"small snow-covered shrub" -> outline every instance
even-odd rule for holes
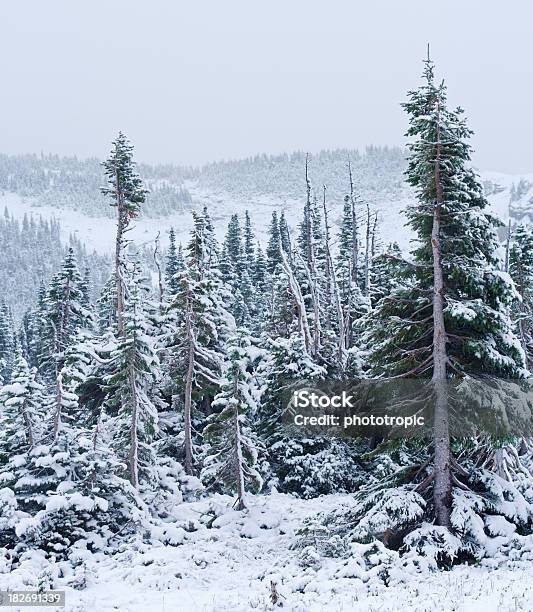
[[[417,554],[430,560],[432,567],[445,566],[451,565],[458,556],[461,549],[461,540],[446,528],[425,523],[407,535],[404,540],[404,544],[408,550],[415,551]]]
[[[393,548],[399,548],[401,544],[401,536],[409,529],[419,524],[425,513],[426,502],[420,495],[406,486],[387,489],[376,488],[359,492],[356,497],[359,502],[348,511],[334,512],[323,519],[325,524],[330,530],[331,535],[335,534],[352,542],[368,543],[379,540]]]
[[[284,439],[273,444],[270,450],[271,465],[276,477],[276,481],[280,492],[292,493],[303,498],[310,498],[325,494],[351,492],[356,491],[364,480],[365,475],[358,463],[349,443],[338,440],[315,438],[317,439]]]
[[[321,566],[321,555],[317,551],[315,547],[311,546],[307,546],[298,554],[298,562],[301,567],[306,568],[317,568]]]

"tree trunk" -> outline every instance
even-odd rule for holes
[[[444,283],[441,259],[440,231],[441,223],[441,212],[444,199],[440,175],[441,152],[440,135],[440,129],[437,124],[437,141],[434,171],[436,191],[436,200],[433,213],[433,224],[431,238],[433,261],[434,284],[433,297],[433,322],[434,326],[433,341],[433,381],[435,396],[434,423],[434,487],[435,525],[450,527],[450,517],[452,497],[451,460],[449,425],[448,397],[446,383],[447,369],[446,333],[444,319]]]
[[[364,284],[364,290],[365,296],[369,296],[370,284],[370,257],[371,235],[371,229],[370,224],[371,222],[370,207],[367,201],[366,205],[367,211],[366,235],[365,254]]]
[[[324,185],[324,193],[323,206],[325,230],[325,248],[328,294],[328,300],[332,299],[335,305],[337,315],[338,335],[338,356],[341,369],[344,371],[346,354],[345,337],[345,324],[343,311],[332,258],[329,243],[329,229],[328,214],[326,206],[325,189]]]
[[[133,487],[137,488],[139,483],[138,474],[138,412],[139,408],[138,403],[138,396],[133,363],[131,363],[128,368],[129,372],[128,374],[130,387],[130,391],[132,399],[132,410],[130,430],[130,447],[128,455],[128,464],[130,475],[130,481]]]
[[[375,256],[376,252],[376,236],[377,230],[378,214],[376,211],[374,214],[374,221],[372,229],[371,248],[371,260],[373,260]]]
[[[120,185],[118,170],[115,171],[115,185],[118,215],[116,240],[115,249],[115,263],[116,285],[117,299],[116,306],[118,334],[120,338],[124,333],[124,302],[125,298],[122,274],[122,261],[123,235],[125,227],[125,213],[123,203],[122,193]]]
[[[236,510],[242,510],[246,508],[245,495],[245,490],[243,464],[242,449],[238,405],[236,405],[234,415],[235,441],[235,459],[237,499],[235,506]],[[236,400],[238,397],[238,377],[236,373],[234,376],[234,386],[233,395]]]
[[[507,233],[506,243],[505,256],[505,271],[509,273],[509,256],[510,252],[511,230],[511,218],[509,218]]]
[[[69,304],[71,289],[70,279],[67,278],[59,326],[55,331],[56,369],[56,403],[53,430],[53,439],[56,440],[58,435],[61,423],[61,418],[63,395],[62,374],[65,358],[66,343],[65,340],[65,332],[70,314],[70,309]]]
[[[313,239],[312,226],[311,203],[311,185],[308,176],[308,154],[306,154],[305,170],[306,190],[306,220],[305,218],[306,226],[307,251],[306,255],[307,263],[311,273],[314,273],[314,256]]]
[[[24,423],[27,430],[28,438],[28,444],[30,448],[34,448],[33,447],[35,443],[35,439],[33,429],[33,425],[30,417],[28,413],[26,401],[24,401],[22,407],[22,414]]]
[[[188,364],[186,376],[184,407],[184,440],[185,462],[184,466],[186,474],[193,475],[193,458],[192,435],[192,420],[191,416],[192,406],[192,391],[194,370],[195,348],[195,342],[191,318],[192,314],[190,310],[190,306],[188,303],[186,317],[186,328],[188,343]]]
[[[61,414],[63,397],[62,376],[62,368],[56,373],[56,398],[55,396],[56,405],[54,417],[53,432],[53,437],[54,441],[56,440],[58,435],[61,423]]]
[[[296,278],[284,252],[282,250],[282,264],[288,278],[290,290],[293,296],[298,318],[300,332],[304,341],[306,351],[308,353],[312,344],[312,340],[308,324],[306,308],[299,284]]]

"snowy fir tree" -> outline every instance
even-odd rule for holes
[[[138,216],[142,204],[144,203],[147,191],[144,187],[141,179],[137,173],[133,159],[133,147],[124,134],[121,131],[114,142],[110,157],[103,163],[108,183],[108,187],[102,189],[102,193],[111,198],[111,205],[117,209],[117,230],[115,244],[115,265],[114,276],[116,284],[117,322],[119,336],[124,332],[124,322],[123,318],[125,294],[123,275],[125,240],[124,235],[132,219]]]
[[[176,277],[183,269],[184,265],[181,244],[177,248],[174,228],[171,227],[169,234],[169,245],[166,259],[165,272],[165,278],[168,291],[171,295],[175,294],[178,287]]]
[[[142,283],[138,263],[134,261],[125,270],[124,284],[126,297],[124,315],[124,332],[117,338],[116,348],[111,353],[106,367],[109,372],[104,378],[105,404],[109,413],[115,415],[114,436],[117,452],[127,466],[127,476],[134,488],[138,488],[142,482],[150,482],[151,474],[155,461],[152,448],[157,429],[157,410],[151,398],[156,380],[158,361],[150,335],[145,307],[148,290]]]
[[[12,382],[1,388],[0,400],[3,406],[2,415],[2,444],[1,459],[3,468],[14,460],[14,456],[19,456],[27,452],[37,443],[40,433],[38,429],[44,387],[36,381],[36,371],[31,369],[25,359],[19,352],[13,371]]]
[[[169,308],[176,313],[175,330],[171,335],[170,346],[172,375],[176,381],[177,391],[182,399],[184,436],[184,464],[187,474],[192,474],[195,470],[195,461],[193,443],[193,409],[203,403],[209,404],[220,386],[224,358],[222,350],[224,339],[235,325],[233,318],[223,306],[219,278],[217,249],[208,218],[204,215],[194,215],[194,227],[186,254],[186,270],[177,278],[178,290],[171,302]]]
[[[487,494],[488,476],[477,471],[473,454],[461,466],[453,455],[462,445],[452,440],[450,432],[450,399],[447,380],[495,377],[518,379],[526,375],[523,351],[514,332],[509,309],[517,295],[509,276],[502,272],[497,255],[497,221],[485,211],[487,205],[480,182],[469,166],[470,148],[467,141],[471,133],[466,126],[461,109],[451,110],[447,107],[445,85],[435,83],[433,63],[428,59],[425,63],[424,85],[409,94],[409,101],[403,105],[410,118],[407,180],[416,191],[418,201],[407,210],[409,222],[418,239],[410,260],[403,262],[399,284],[384,296],[367,318],[370,373],[378,377],[426,378],[432,380],[434,419],[432,447],[429,454],[414,442],[406,446],[412,454],[411,465],[405,465],[387,480],[397,484],[387,495],[399,495],[406,504],[393,502],[386,528],[399,541],[413,530],[405,540],[411,548],[430,550],[444,562],[472,552],[473,525],[465,523],[467,512],[471,522],[488,507],[482,493],[479,503],[469,487]],[[382,502],[383,490],[372,503],[372,485],[355,520],[364,522],[368,527],[366,534],[372,533],[372,514]],[[482,452],[483,444],[476,442],[477,452]],[[429,520],[436,526],[430,528],[423,520]],[[380,525],[374,533],[385,531]]]
[[[250,426],[250,414],[256,410],[256,400],[250,373],[248,371],[250,363],[249,349],[251,345],[246,330],[239,329],[235,337],[228,339],[227,348],[229,365],[225,374],[227,379],[220,392],[215,396],[212,406],[216,412],[208,419],[208,424],[204,430],[204,437],[210,446],[209,453],[204,462],[202,477],[209,484],[220,483],[230,491],[236,493],[237,497],[235,506],[238,511],[246,508],[245,493],[248,486],[256,492],[261,489],[262,479],[255,467],[257,460],[259,441],[255,439]]]

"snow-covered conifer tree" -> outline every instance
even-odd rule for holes
[[[165,272],[165,279],[168,293],[171,295],[175,294],[177,290],[177,284],[176,275],[183,270],[184,263],[181,251],[181,245],[177,248],[174,228],[171,226],[169,234],[169,246],[166,259]]]
[[[212,408],[217,412],[209,417],[208,424],[204,430],[204,439],[211,445],[202,472],[202,479],[209,483],[221,482],[226,489],[237,494],[236,509],[241,510],[246,507],[245,492],[248,484],[253,491],[258,491],[262,485],[262,479],[255,467],[258,453],[258,442],[251,429],[249,421],[251,412],[256,411],[256,400],[250,374],[247,370],[250,364],[249,348],[250,341],[245,330],[239,329],[234,337],[230,338],[227,344],[227,351],[229,364],[225,374],[227,381],[212,403]]]
[[[193,214],[194,226],[186,255],[186,268],[178,277],[178,289],[169,308],[176,313],[175,328],[169,349],[171,354],[172,366],[178,390],[183,398],[184,422],[184,466],[187,474],[192,474],[195,467],[192,427],[193,417],[193,406],[204,400],[211,401],[218,391],[223,365],[223,342],[235,324],[232,316],[224,309],[219,279],[217,250],[209,220],[205,215]]]
[[[521,224],[514,229],[512,236],[512,243],[509,255],[509,272],[516,286],[520,299],[514,312],[514,319],[518,328],[518,333],[526,358],[528,369],[531,370],[533,365],[533,233],[531,229]]]
[[[117,323],[119,336],[124,332],[124,322],[123,318],[125,294],[123,274],[124,264],[124,235],[131,220],[139,214],[141,206],[144,202],[147,191],[144,187],[141,179],[137,173],[133,159],[133,147],[124,134],[120,131],[114,143],[109,158],[103,163],[108,183],[108,187],[102,189],[102,193],[110,197],[112,206],[117,208],[117,231],[115,245],[115,264],[114,277],[116,284]]]
[[[517,294],[507,274],[500,272],[496,231],[499,223],[485,211],[487,204],[480,181],[469,165],[470,149],[468,142],[471,131],[467,128],[461,109],[451,110],[446,105],[446,86],[435,82],[433,62],[425,61],[424,84],[418,89],[409,93],[409,101],[403,105],[410,118],[410,151],[407,179],[417,193],[417,202],[407,210],[409,222],[418,239],[410,261],[405,263],[404,281],[380,301],[368,321],[372,326],[368,339],[372,375],[379,377],[413,377],[430,379],[434,382],[435,422],[433,434],[432,467],[417,473],[425,477],[417,486],[417,493],[427,494],[432,484],[433,496],[424,513],[445,530],[454,526],[454,492],[466,486],[461,479],[469,479],[469,472],[459,465],[452,455],[449,425],[449,410],[446,380],[479,377],[521,378],[524,374],[523,352],[512,329],[509,308]]]

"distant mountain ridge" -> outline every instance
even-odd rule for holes
[[[28,304],[39,278],[48,279],[63,257],[65,245],[74,245],[82,267],[87,265],[92,269],[95,289],[101,286],[108,272],[106,255],[113,252],[116,229],[114,210],[100,192],[104,177],[100,160],[31,155],[17,156],[0,155],[0,212],[7,208],[6,219],[18,219],[20,230],[6,221],[0,223],[0,244],[4,261],[0,266],[0,300],[4,298],[18,315]],[[178,242],[187,243],[192,223],[191,210],[207,206],[219,239],[224,235],[231,215],[249,210],[257,239],[265,245],[272,211],[283,212],[295,236],[305,200],[305,152],[274,156],[260,155],[246,159],[213,163],[200,168],[139,164],[139,171],[151,192],[139,218],[135,220],[130,236],[142,249],[152,249],[155,237],[160,234],[163,249],[167,243],[170,226],[174,226]],[[408,249],[411,236],[403,211],[413,199],[413,192],[404,184],[405,152],[398,148],[369,147],[362,153],[352,150],[323,151],[309,158],[309,174],[314,192],[321,198],[322,185],[327,185],[327,202],[334,246],[342,214],[344,196],[349,190],[347,162],[351,161],[356,192],[361,202],[361,217],[365,215],[367,201],[379,217],[378,240],[382,246],[396,240],[403,249]],[[514,176],[490,172],[481,175],[492,213],[506,224],[510,216],[513,225],[519,222],[533,223],[533,175]],[[31,245],[35,238],[19,240],[17,232],[24,230],[24,224],[41,226],[41,215],[55,232],[47,242]],[[47,258],[47,268],[41,262],[41,251],[55,254]],[[505,241],[507,227],[501,227],[500,238]],[[22,273],[13,274],[15,268]]]
[[[305,190],[305,152],[279,155],[259,155],[245,159],[210,163],[200,168],[183,167],[169,164],[161,165],[138,164],[138,170],[150,192],[143,210],[146,216],[157,217],[187,211],[193,204],[193,191],[220,193],[240,199],[255,196],[269,196],[282,199],[300,197]],[[75,157],[62,157],[55,155],[25,155],[11,156],[0,153],[0,190],[33,199],[33,206],[50,206],[77,210],[91,216],[114,216],[100,191],[106,180],[100,160],[93,158],[81,160]],[[358,194],[370,200],[397,196],[404,190],[403,173],[405,166],[405,155],[401,148],[367,147],[364,152],[344,149],[320,152],[309,157],[309,171],[312,184],[319,192],[325,184],[331,197],[341,197],[349,188],[347,163],[351,162],[354,180]]]

